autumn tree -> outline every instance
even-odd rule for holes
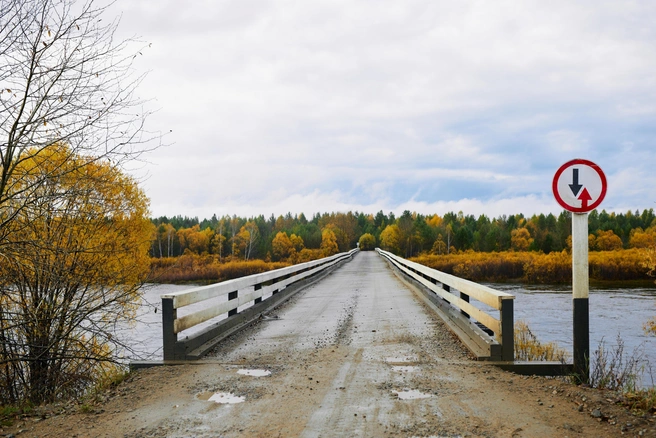
[[[282,260],[286,259],[291,256],[292,252],[296,252],[295,251],[293,244],[289,237],[286,233],[281,231],[277,233],[272,242],[272,247],[273,255],[275,260]]]
[[[596,237],[594,240],[594,249],[601,251],[609,251],[621,249],[623,248],[623,244],[621,239],[611,230],[604,231],[600,230],[596,232]]]
[[[212,252],[219,255],[219,260],[221,263],[225,246],[226,238],[223,233],[226,227],[226,220],[227,219],[223,218],[218,221],[216,228],[215,235],[214,239],[212,243]]]
[[[245,242],[245,250],[244,252],[245,260],[249,260],[253,254],[255,242],[256,242],[259,236],[259,230],[256,223],[253,221],[249,221],[240,229],[240,234],[242,234],[242,238]]]
[[[209,253],[210,243],[214,236],[214,232],[212,229],[208,228],[201,230],[199,223],[190,228],[181,228],[177,233],[182,251],[187,250],[199,255]]]
[[[446,252],[446,243],[444,242],[442,234],[439,234],[436,239],[431,249],[431,253],[439,255],[447,253]]]
[[[656,247],[656,227],[651,227],[644,231],[643,229],[639,227],[631,230],[630,235],[629,246],[633,248],[651,248]]]
[[[302,237],[296,235],[293,232],[289,238],[292,245],[294,249],[297,253],[300,253],[305,247]]]
[[[95,160],[75,154],[69,147],[57,144],[35,153],[31,150],[14,168],[8,185],[21,194],[29,186],[30,202],[24,202],[20,196],[9,196],[1,215],[14,217],[4,225],[8,230],[0,254],[0,376],[0,403],[15,403],[25,399],[35,403],[52,401],[63,396],[79,394],[92,381],[110,368],[121,345],[114,332],[116,325],[133,315],[140,288],[146,279],[149,271],[148,251],[154,227],[148,219],[148,200],[133,180],[107,160]],[[38,184],[47,177],[49,184]]]
[[[369,233],[364,233],[359,239],[359,248],[364,251],[373,250],[376,246],[376,241],[375,236]]]
[[[395,224],[389,225],[381,232],[380,240],[381,238],[381,247],[386,250],[397,254],[400,252],[401,238],[402,240],[401,233],[399,227]]]
[[[135,90],[143,78],[134,73],[134,61],[142,47],[131,47],[135,43],[114,38],[118,20],[104,19],[107,6],[99,6],[92,0],[80,5],[73,0],[3,0],[0,10],[0,205],[5,213],[0,220],[0,246],[4,243],[11,222],[21,214],[53,179],[67,178],[65,172],[75,171],[70,166],[50,167],[48,173],[31,174],[29,180],[22,180],[14,175],[20,168],[22,173],[28,163],[40,162],[39,156],[48,155],[51,145],[67,145],[71,161],[82,167],[101,159],[111,159],[115,166],[120,166],[137,158],[146,151],[149,140],[159,137],[148,134],[143,128],[148,112],[143,110],[144,103],[135,97]]]
[[[174,236],[176,236],[176,231],[174,227],[169,223],[162,223],[157,227],[155,235],[155,242],[156,248],[153,252],[153,256],[160,257],[172,257],[173,253],[172,251],[173,247]]]
[[[527,251],[533,241],[530,234],[529,230],[523,227],[512,230],[511,235],[511,248],[515,251]]]
[[[338,253],[339,249],[336,236],[332,229],[327,228],[322,231],[322,240],[320,249],[321,249],[324,256],[327,257]]]

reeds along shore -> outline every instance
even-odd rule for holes
[[[474,281],[502,282],[507,281],[519,281],[536,284],[555,284],[571,282],[572,268],[571,254],[565,251],[546,254],[538,252],[516,252],[512,251],[488,253],[468,251],[453,254],[439,255],[420,255],[410,260],[441,271]],[[648,269],[645,264],[645,255],[643,249],[627,249],[623,250],[590,252],[589,259],[590,279],[600,281],[608,281],[649,280]]]

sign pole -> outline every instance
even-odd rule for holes
[[[596,208],[604,199],[607,189],[607,181],[604,173],[599,166],[589,160],[579,159],[574,159],[562,165],[557,171],[552,182],[552,189],[557,202],[564,208],[572,213],[572,281],[573,303],[573,362],[575,377],[579,383],[585,384],[589,383],[589,363],[590,357],[589,324],[589,271],[588,248],[588,212]]]
[[[588,247],[588,213],[572,213],[572,273],[573,305],[573,362],[575,375],[579,383],[589,383],[589,360],[590,356],[589,333],[589,270]]]

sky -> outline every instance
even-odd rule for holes
[[[166,146],[153,151],[135,172],[151,201],[152,216],[241,216],[358,211],[368,213],[414,211],[426,214],[454,212],[492,217],[521,213],[529,215],[562,211],[552,192],[552,178],[563,163],[580,157],[598,164],[607,176],[608,190],[600,209],[621,212],[656,208],[656,25],[656,1],[577,1],[311,0],[215,0],[211,1],[117,0],[107,14],[122,14],[118,37],[137,36],[146,45],[134,68],[148,73],[137,92],[156,112],[148,120],[147,129],[165,134]]]

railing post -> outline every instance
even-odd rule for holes
[[[177,311],[174,307],[174,298],[162,298],[162,317],[163,339],[163,360],[175,360],[175,348],[177,341],[177,335],[174,329],[174,322],[177,317]]]
[[[501,302],[501,328],[502,360],[505,361],[514,361],[514,299],[503,299]]]
[[[235,292],[229,292],[228,297],[228,299],[229,301],[238,299],[238,291],[233,291]],[[228,313],[228,317],[235,315],[238,313],[238,309],[237,308],[230,310]]]
[[[462,292],[460,292],[460,299],[468,303],[470,302],[470,296]],[[460,310],[461,314],[467,318],[468,318],[469,320],[470,316],[469,314],[462,310]]]

